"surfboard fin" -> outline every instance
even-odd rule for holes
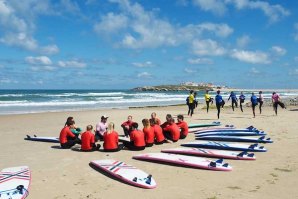
[[[265,136],[262,136],[258,139],[260,140],[264,140]]]
[[[264,149],[264,146],[261,146],[258,148],[263,149]]]
[[[228,167],[229,165],[230,164],[226,163],[221,166],[225,167]]]
[[[250,157],[254,157],[254,153],[250,153],[246,156]]]
[[[215,161],[217,162],[216,163],[222,164],[223,163],[223,159],[219,159]]]
[[[216,167],[216,162],[212,161],[209,163],[209,166],[214,167]]]
[[[137,177],[133,178],[133,181],[136,182],[137,182]]]
[[[236,156],[242,157],[248,153],[244,151],[240,153]]]
[[[149,175],[148,176],[146,182],[146,184],[151,184],[151,180],[152,176],[151,174]]]
[[[16,188],[22,196],[23,192],[24,186],[22,185],[18,185]]]
[[[248,147],[249,149],[253,149],[259,145],[257,144],[253,144]]]
[[[37,137],[37,135],[34,135],[34,137]]]
[[[26,135],[28,139],[32,138],[28,135]]]

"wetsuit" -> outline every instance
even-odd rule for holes
[[[180,131],[179,127],[175,124],[177,123],[171,123],[173,124],[162,125],[166,127],[163,128],[163,133],[165,137],[169,140],[174,141],[172,142],[177,142],[179,140],[180,136]]]
[[[188,115],[192,116],[193,114],[193,113],[195,106],[195,102],[194,95],[192,94],[190,94],[188,100],[188,106],[189,110],[188,111]]]
[[[104,144],[103,143],[104,151],[109,152],[116,152],[121,150],[122,146],[118,145],[118,133],[115,131],[113,131],[109,133],[107,132],[105,132],[103,136]]]
[[[219,120],[220,111],[221,107],[222,109],[225,103],[221,95],[219,94],[217,94],[215,98],[217,110],[218,111],[217,114]]]
[[[205,96],[205,100],[207,108],[207,114],[209,110],[209,106],[210,102],[212,103],[213,102],[211,96],[210,95],[206,93]]]
[[[82,133],[81,138],[81,142],[82,142],[81,146],[81,150],[84,151],[93,151],[98,150],[99,147],[96,147],[95,142],[95,135],[89,131],[85,131],[87,132]]]
[[[150,126],[149,128],[143,128],[143,130],[145,137],[146,147],[152,147],[154,142],[155,135],[154,134],[154,128]]]
[[[251,96],[251,101],[253,113],[253,114],[255,118],[255,108],[258,104],[258,101],[256,96],[254,95]]]
[[[145,148],[145,137],[143,132],[139,130],[133,130],[132,132],[131,130],[130,137],[130,142],[123,142],[126,147],[130,150],[137,151],[146,149]]]
[[[234,112],[234,104],[236,108],[238,107],[237,98],[235,94],[236,93],[231,93],[228,99],[228,101],[229,101],[231,97],[232,103],[232,108]]]
[[[176,123],[177,125],[180,129],[180,139],[185,139],[187,136],[189,131],[188,129],[188,125],[185,121],[181,121],[181,122]]]
[[[259,105],[260,115],[262,112],[262,106],[264,101],[263,94],[259,94],[258,103],[259,101]]]
[[[65,149],[71,148],[73,146],[78,143],[79,145],[80,141],[75,135],[75,134],[72,133],[69,126],[66,126],[61,130],[59,138],[61,147]]]
[[[240,108],[243,113],[242,103],[243,104],[245,100],[245,97],[242,93],[239,97],[240,103]]]

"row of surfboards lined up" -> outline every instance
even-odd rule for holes
[[[198,141],[181,144],[184,148],[164,149],[160,151],[164,153],[155,153],[139,154],[132,157],[135,159],[148,161],[165,163],[195,168],[219,171],[231,171],[232,167],[227,163],[223,161],[223,158],[227,159],[244,160],[257,160],[254,154],[248,152],[264,152],[268,151],[262,146],[258,146],[258,142],[268,143],[272,143],[271,139],[265,137],[266,133],[251,126],[244,129],[237,129],[233,126],[202,128],[197,129],[199,125],[193,124],[194,125],[189,125],[191,130],[189,131],[194,133],[196,139],[209,139],[209,141]],[[151,175],[135,167],[118,160],[105,159],[103,160],[95,160],[90,162],[89,165],[95,169],[104,171],[117,178],[129,184],[139,187],[152,189],[158,185]],[[4,169],[0,172],[0,198],[6,198],[15,199],[24,198],[29,195],[29,188],[31,180],[31,173],[28,166],[21,166]],[[250,145],[234,143],[227,143],[211,141],[215,136],[221,141],[223,140],[237,142],[256,142]],[[216,160],[210,160],[200,157],[221,158]],[[249,136],[256,136],[254,137],[247,137]]]

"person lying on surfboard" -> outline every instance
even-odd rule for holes
[[[128,148],[130,150],[137,151],[144,150],[145,148],[145,137],[143,132],[139,130],[138,129],[138,123],[134,122],[131,127],[130,140],[130,142],[123,142],[124,146]]]
[[[121,126],[123,129],[124,133],[126,137],[130,136],[131,131],[131,127],[134,122],[132,121],[132,117],[130,114],[127,119],[127,121],[123,122],[121,125]]]
[[[176,123],[179,128],[180,128],[180,138],[178,139],[185,139],[187,137],[188,133],[188,125],[184,120],[183,114],[182,116],[181,114],[177,116],[177,118],[178,122]]]
[[[61,147],[65,149],[69,149],[70,148],[76,144],[81,144],[81,140],[72,133],[70,129],[72,128],[76,128],[74,126],[74,122],[68,122],[68,124],[61,130],[59,138],[60,143]]]
[[[82,132],[81,139],[81,150],[84,151],[88,152],[89,151],[96,151],[100,148],[100,144],[95,145],[95,135],[92,133],[93,127],[92,125],[88,125],[86,128],[86,130],[83,134]]]
[[[103,143],[104,151],[107,152],[115,152],[120,151],[123,147],[123,145],[119,145],[118,142],[119,141],[118,138],[119,137],[117,132],[114,130],[114,126],[115,126],[113,122],[111,122],[108,124],[108,128],[107,130],[103,135],[104,145]]]
[[[164,122],[161,126],[163,130],[163,133],[167,140],[172,140],[170,141],[177,142],[179,140],[180,136],[180,130],[178,126],[176,124],[174,120],[170,114],[167,114],[166,117],[166,122]]]

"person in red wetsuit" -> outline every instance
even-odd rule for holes
[[[59,139],[61,147],[61,148],[65,149],[69,149],[70,148],[76,144],[78,143],[79,144],[81,143],[80,139],[75,136],[76,135],[72,133],[70,129],[73,128],[74,128],[74,122],[70,122],[61,130],[60,134]]]
[[[150,120],[150,124],[153,129],[154,129],[155,143],[156,145],[160,145],[161,144],[166,143],[166,140],[163,134],[162,128],[154,121],[156,120]]]
[[[163,129],[163,133],[166,138],[167,139],[173,141],[173,142],[177,142],[179,140],[180,136],[180,132],[179,128],[176,124],[174,120],[170,114],[167,114],[166,119],[167,121],[161,125],[162,129]]]
[[[147,119],[143,119],[142,122],[144,127],[143,130],[145,137],[146,147],[152,147],[154,142],[155,135],[154,134],[154,128],[150,126],[149,120]]]
[[[115,124],[111,122],[108,124],[108,128],[107,130],[104,134],[103,136],[104,144],[103,143],[104,151],[107,152],[116,152],[121,150],[123,146],[122,145],[118,145],[118,134],[114,129]]]
[[[132,121],[132,117],[130,114],[127,119],[127,121],[123,122],[121,126],[123,129],[125,136],[128,137],[130,135],[131,131],[131,127],[134,122]]]
[[[159,120],[156,116],[156,114],[154,111],[151,115],[151,117],[149,121],[150,121],[151,124],[153,121],[158,125],[162,125],[161,124],[160,118]]]
[[[130,150],[137,151],[144,150],[145,148],[145,137],[143,132],[139,130],[138,129],[138,123],[133,123],[131,127],[131,131],[132,130],[130,134],[130,142],[123,142],[125,147],[126,147]]]
[[[95,135],[92,133],[93,127],[92,125],[88,125],[86,128],[86,130],[83,134],[82,132],[81,138],[81,142],[82,142],[81,146],[81,150],[84,151],[95,151],[99,149],[100,147],[99,143],[96,147],[95,140]]]
[[[188,133],[188,125],[184,120],[184,119],[183,115],[178,115],[177,118],[178,122],[176,123],[177,125],[180,129],[180,139],[185,139],[187,137]]]

